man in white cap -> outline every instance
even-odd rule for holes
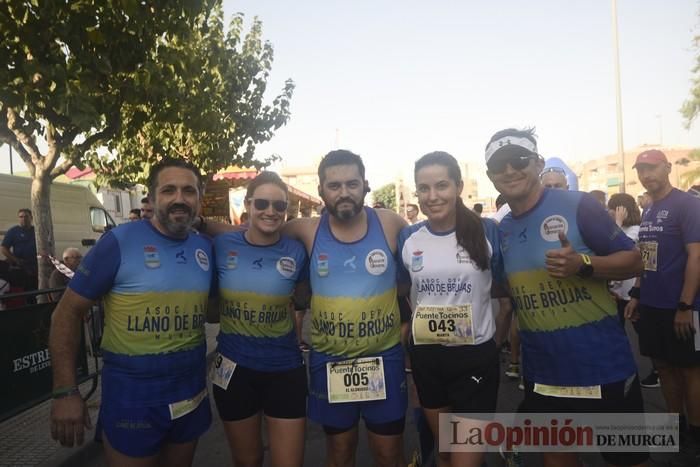
[[[643,412],[643,402],[634,360],[627,337],[617,318],[616,305],[609,294],[607,280],[633,277],[641,272],[641,257],[632,240],[625,236],[596,200],[582,192],[545,190],[538,178],[544,167],[544,160],[538,153],[534,130],[505,129],[493,135],[486,148],[487,175],[513,210],[499,224],[504,265],[518,317],[522,347],[522,368],[525,396],[519,410],[526,413]],[[640,465],[647,460],[648,452],[606,452],[602,455],[610,465]],[[577,466],[575,452],[546,452],[543,465]]]

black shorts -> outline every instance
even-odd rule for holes
[[[700,366],[700,351],[695,351],[693,338],[683,340],[677,338],[674,328],[674,321],[676,310],[662,309],[640,305],[639,310],[640,316],[637,327],[639,338],[640,353],[645,356],[663,361],[674,367],[691,367]]]
[[[307,375],[305,366],[290,370],[277,372],[261,372],[237,365],[226,390],[213,384],[213,394],[220,417],[225,421],[238,421],[252,416],[262,411],[267,416],[286,419],[304,418],[306,414],[306,402],[308,391]]]
[[[457,346],[427,345],[412,345],[409,351],[412,364],[413,376],[421,406],[427,409],[434,409],[449,407],[451,411],[458,413],[482,413],[495,412],[496,408],[500,375],[499,354],[495,341],[491,340],[482,344]]]
[[[640,413],[643,418],[644,406],[639,378],[635,375],[630,379],[603,385],[601,387],[601,399],[564,398],[560,397],[545,396],[534,392],[534,383],[526,380],[524,382],[524,399],[521,403],[518,410],[519,413]],[[645,462],[649,457],[648,452],[602,452],[601,454],[605,461],[614,465],[635,465]],[[644,423],[642,418],[639,423]]]

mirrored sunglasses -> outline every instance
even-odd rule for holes
[[[495,175],[503,172],[506,170],[506,166],[509,165],[515,170],[524,170],[529,164],[531,159],[536,157],[532,155],[521,155],[517,156],[513,156],[508,158],[501,158],[489,161],[487,164],[488,171]]]

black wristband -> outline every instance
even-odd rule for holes
[[[628,293],[630,297],[638,300],[639,298],[640,300],[640,288],[638,287],[632,287],[629,291]]]

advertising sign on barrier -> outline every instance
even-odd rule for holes
[[[52,389],[52,374],[48,343],[51,318],[56,303],[48,303],[24,306],[14,309],[0,311],[0,383],[0,422],[50,397]],[[76,363],[78,381],[87,380],[88,368],[84,334],[81,326],[81,342]]]

